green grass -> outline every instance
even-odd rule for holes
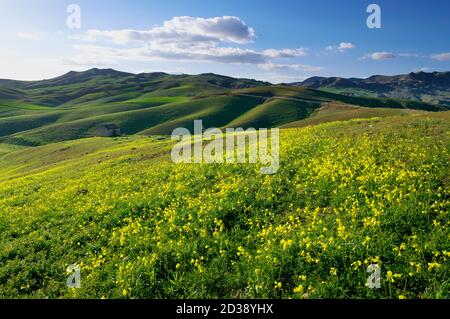
[[[43,127],[50,125],[56,122],[64,113],[58,112],[50,112],[48,113],[41,113],[30,115],[26,115],[16,116],[4,118],[0,118],[0,137],[5,137],[16,133],[30,130]]]
[[[126,101],[126,103],[134,103],[145,106],[157,106],[170,103],[180,102],[184,102],[188,100],[189,100],[189,98],[182,96],[148,96],[144,95],[137,98]]]
[[[450,182],[449,162],[450,112],[334,122],[298,129],[282,129],[280,171],[272,176],[259,175],[259,165],[218,165],[172,164],[169,159],[172,143],[168,138],[138,136],[114,138],[92,138],[70,141],[10,152],[0,158],[0,298],[317,298],[450,298],[449,208]],[[368,289],[365,285],[368,265],[373,263],[381,265],[381,289]],[[81,269],[81,289],[66,288],[66,267],[77,263]]]
[[[194,120],[202,120],[205,128],[214,127],[226,127],[232,120],[263,102],[263,99],[256,96],[228,96],[226,95],[196,100],[175,105],[166,105],[165,110],[161,109],[164,113],[169,112],[175,112],[173,118],[140,132],[142,134],[150,135],[155,134],[171,134],[174,129],[180,127],[185,127],[192,130]]]
[[[0,143],[0,157],[4,156],[5,154],[10,153],[14,151],[26,148],[27,147],[15,145],[10,144]]]
[[[231,127],[261,127],[261,128],[278,126],[300,119],[308,117],[312,112],[315,109],[319,106],[317,103],[309,102],[292,101],[283,99],[271,99],[273,100],[268,100],[264,103],[253,108],[239,117],[233,120],[229,125]]]
[[[38,114],[47,111],[52,110],[51,108],[43,106],[16,101],[10,101],[0,100],[0,119],[10,117],[24,115]]]
[[[44,106],[33,104],[28,103],[19,101],[0,101],[0,106],[5,107],[13,108],[17,109],[30,110],[51,110],[52,108]]]
[[[151,153],[158,149],[160,145],[166,145],[169,139],[166,137],[149,137],[147,138],[135,136],[130,137],[106,138],[90,138],[51,144],[43,146],[29,148],[8,144],[0,144],[0,155],[3,150],[3,156],[1,157],[0,180],[14,178],[47,171],[57,167],[70,166],[71,170],[75,170],[100,163],[118,157],[133,154],[138,146],[141,152],[146,151]]]

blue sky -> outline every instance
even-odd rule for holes
[[[137,73],[158,71],[193,74],[211,72],[232,76],[254,78],[275,82],[294,82],[316,75],[323,76],[366,77],[375,74],[401,74],[420,70],[431,71],[450,71],[450,0],[423,1],[391,0],[333,0],[313,1],[291,0],[266,1],[242,0],[213,1],[171,0],[162,1],[74,0],[70,1],[52,0],[29,1],[21,0],[0,0],[0,78],[29,79],[49,78],[73,70],[84,70],[93,67],[110,68]],[[368,29],[366,7],[373,2],[381,7],[381,29]],[[81,29],[69,29],[66,25],[68,5],[73,3],[81,7]]]

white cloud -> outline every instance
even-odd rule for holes
[[[65,58],[63,58],[59,61],[64,65],[93,67],[94,66],[101,67],[109,65],[116,65],[120,60],[124,60],[128,57],[129,60],[145,61],[140,53],[140,49],[122,49],[112,48],[95,45],[75,45],[74,48],[78,50],[78,54]]]
[[[397,55],[393,53],[389,52],[373,52],[375,53],[370,53],[366,54],[362,57],[360,59],[382,60],[386,60],[393,59],[397,58]]]
[[[216,17],[207,19],[203,18],[198,18],[183,16],[185,17],[175,17],[171,20],[164,23],[164,30],[175,30],[189,34],[192,34],[206,37],[215,38],[222,41],[226,41],[238,43],[247,43],[251,41],[255,38],[255,32],[253,28],[249,27],[237,17],[233,16]]]
[[[322,71],[324,69],[321,67],[308,65],[296,64],[282,64],[267,63],[258,65],[261,69],[268,70],[273,70],[286,71],[291,70],[295,71],[314,72]]]
[[[349,42],[341,42],[338,49],[340,50],[344,50],[351,49],[355,48],[355,45]]]
[[[440,61],[450,61],[450,52],[446,52],[446,53],[433,54],[431,57],[432,59]]]
[[[338,45],[331,45],[327,47],[326,46],[326,51],[333,51],[344,52],[348,50],[353,49],[356,47],[353,43],[347,42],[342,42]]]
[[[28,40],[32,40],[37,41],[42,40],[43,36],[43,34],[39,32],[31,31],[29,32],[21,32],[17,33],[17,36],[20,38]]]
[[[305,48],[299,48],[295,49],[281,49],[283,50],[270,49],[263,51],[264,55],[270,58],[285,58],[300,57],[307,56],[307,49]]]
[[[158,26],[148,30],[117,30],[111,31],[89,30],[84,37],[84,39],[92,41],[102,38],[108,39],[118,44],[127,44],[135,42],[154,43],[166,43],[197,44],[201,43],[208,44],[218,42],[228,42],[242,44],[251,42],[256,36],[253,28],[249,27],[237,17],[232,16],[228,16],[209,18],[201,18],[185,16],[175,17],[170,20],[164,22],[162,26]]]
[[[256,37],[255,31],[239,18],[231,16],[205,18],[185,17],[176,17],[164,22],[162,26],[156,26],[146,31],[134,30],[116,30],[110,31],[90,30],[77,38],[93,42],[107,40],[124,47],[116,48],[99,45],[82,45],[74,46],[81,52],[63,61],[67,63],[72,63],[76,65],[91,65],[95,62],[101,63],[116,63],[120,60],[135,60],[139,61],[162,60],[191,61],[200,61],[257,65],[270,63],[271,59],[304,57],[308,53],[306,48],[271,49],[260,51],[242,48],[238,46],[252,42]],[[235,46],[230,46],[231,42]]]
[[[265,63],[268,58],[262,53],[252,50],[229,47],[214,47],[192,50],[179,49],[174,47],[154,49],[150,47],[126,48],[114,48],[95,45],[78,45],[73,46],[80,51],[78,55],[65,59],[65,63],[73,63],[77,65],[92,65],[97,63],[102,64],[115,64],[122,60],[135,61],[175,60],[178,61],[203,61],[227,63],[258,64]]]
[[[416,53],[399,53],[398,56],[400,57],[415,58],[420,56]]]
[[[377,60],[386,60],[400,58],[418,58],[420,54],[414,53],[402,53],[382,52],[375,52],[371,53],[368,53],[358,59],[364,60],[366,59]]]

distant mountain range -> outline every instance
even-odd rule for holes
[[[391,76],[375,75],[365,79],[355,78],[325,77],[312,77],[302,82],[291,83],[290,85],[318,89],[353,96],[366,96],[384,98],[392,98],[405,99],[450,106],[450,72],[434,72],[430,73],[422,72],[417,72],[401,75]]]
[[[330,80],[322,78],[311,79],[302,83],[303,87],[292,85],[273,85],[269,83],[250,79],[239,79],[210,73],[197,75],[176,75],[164,73],[150,73],[134,74],[108,69],[93,69],[83,72],[71,72],[55,78],[39,81],[0,80],[0,143],[27,145],[31,146],[95,136],[109,127],[123,135],[168,135],[177,127],[192,128],[194,120],[202,119],[205,127],[253,127],[258,128],[281,127],[298,127],[326,122],[356,118],[378,117],[448,110],[449,106],[444,103],[437,104],[427,103],[418,99],[414,100],[387,98],[375,98],[361,90],[365,94],[357,95],[358,90],[341,94],[329,91],[335,90],[330,84],[347,82],[343,79]],[[440,81],[436,80],[433,86],[422,81],[408,79],[416,76],[412,75],[402,81],[410,83],[408,87],[415,86],[415,90],[429,90],[446,86],[443,75]],[[373,87],[391,86],[395,90],[394,80],[384,77],[372,77]],[[319,91],[309,86],[324,89]],[[352,78],[348,83],[358,81]],[[440,78],[435,73],[432,78]],[[427,74],[418,74],[423,78]]]

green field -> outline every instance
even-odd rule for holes
[[[218,165],[172,164],[170,160],[171,139],[161,136],[135,136],[112,138],[87,138],[22,149],[0,145],[0,298],[345,298],[450,298],[449,144],[450,112],[426,113],[420,114],[384,114],[384,118],[359,119],[281,130],[281,169],[273,176],[260,175],[258,165]],[[365,286],[368,264],[381,265],[381,289],[370,289]],[[81,289],[66,288],[66,267],[75,263],[81,267]],[[262,121],[253,107],[239,117],[239,121]],[[299,111],[293,104],[281,117]],[[181,110],[185,102],[172,102]],[[268,101],[276,108],[279,100]],[[342,112],[336,105],[332,112]],[[322,116],[319,111],[311,116]]]

